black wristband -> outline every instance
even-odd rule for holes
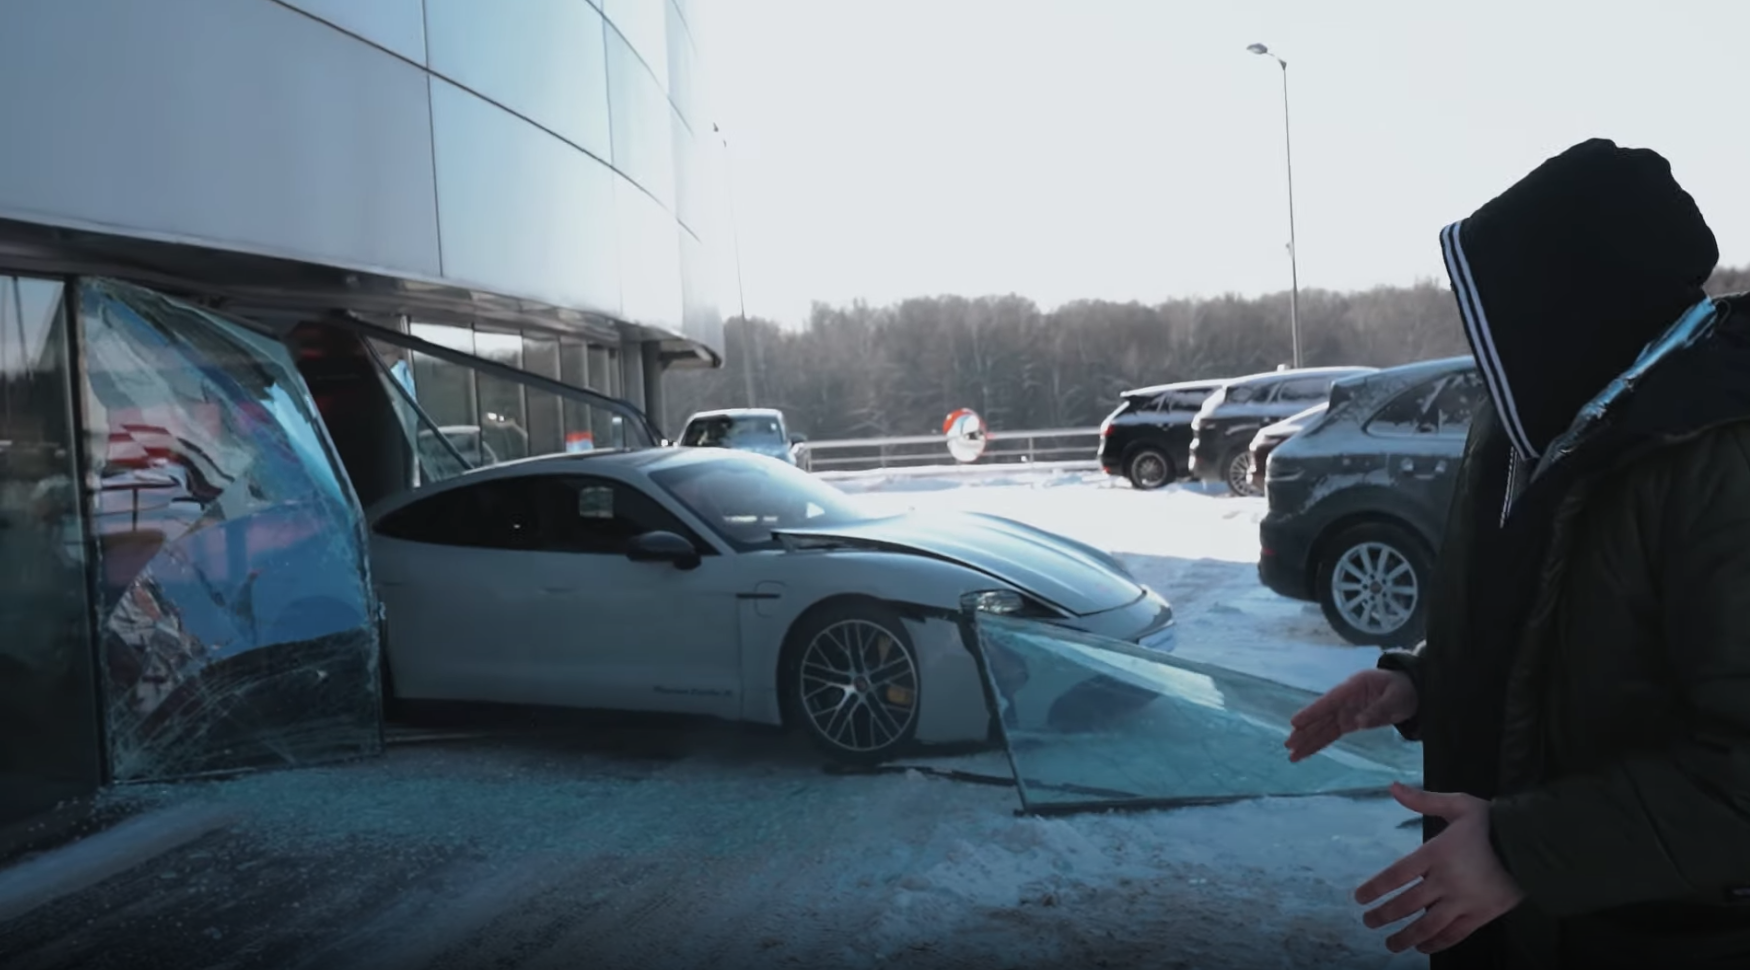
[[[1418,699],[1417,713],[1393,726],[1407,740],[1415,741],[1420,740],[1420,703],[1422,695],[1422,687],[1420,673],[1420,656],[1414,652],[1403,650],[1389,650],[1382,653],[1375,665],[1378,669],[1401,673],[1409,679]]]

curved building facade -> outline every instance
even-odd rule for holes
[[[690,2],[673,0],[7,0],[0,12],[0,398],[0,808],[0,824],[102,784],[354,758],[381,745],[379,659],[387,618],[374,594],[362,510],[385,495],[486,464],[546,453],[659,442],[663,371],[721,364],[724,328],[716,297],[729,234],[721,192],[721,147],[703,107]]]

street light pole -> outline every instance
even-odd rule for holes
[[[724,149],[725,180],[728,198],[738,293],[739,316],[743,332],[743,344],[745,388],[747,407],[755,406],[754,356],[751,350],[752,330],[747,317],[739,240],[738,221],[735,208],[735,196],[733,180],[733,163],[727,141],[717,124],[713,122],[713,132],[717,134]]]
[[[1285,60],[1271,52],[1263,43],[1253,43],[1246,49],[1252,53],[1272,57],[1280,66],[1282,74],[1284,114],[1285,156],[1286,161],[1288,190],[1289,251],[1291,259],[1291,300],[1290,309],[1293,367],[1298,368],[1302,366],[1301,342],[1298,321],[1298,279],[1293,190],[1292,154],[1287,71],[1288,66]]]

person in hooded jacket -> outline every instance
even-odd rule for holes
[[[1427,639],[1413,651],[1392,651],[1297,714],[1287,744],[1295,761],[1358,729],[1391,725],[1423,746],[1425,791],[1396,786],[1395,797],[1424,818],[1424,844],[1356,890],[1370,928],[1399,923],[1386,946],[1430,952],[1433,969],[1750,967],[1750,302],[1741,295],[1710,300],[1702,288],[1719,258],[1713,234],[1661,155],[1598,139],[1570,148],[1440,235],[1450,280],[1490,401],[1471,427],[1429,597]]]

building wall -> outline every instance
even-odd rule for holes
[[[407,280],[439,282],[648,327],[723,355],[722,320],[715,292],[728,232],[719,190],[721,149],[703,112],[686,2],[659,0],[6,0],[0,20],[0,217],[280,257]]]

